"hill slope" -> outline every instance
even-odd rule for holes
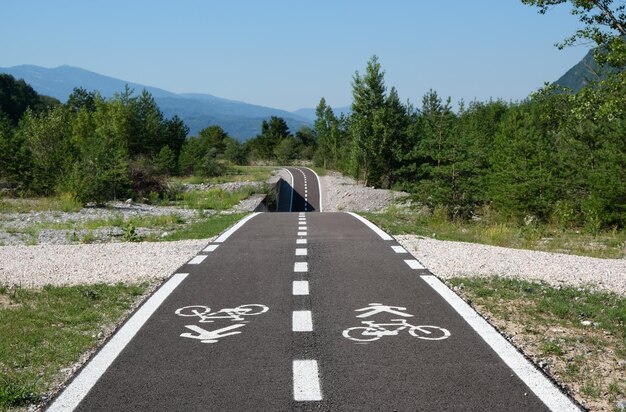
[[[211,125],[219,125],[230,135],[240,140],[245,140],[260,133],[262,120],[269,119],[272,115],[284,118],[293,133],[303,125],[310,125],[311,121],[305,117],[287,111],[230,100],[206,94],[189,93],[185,94],[177,94],[159,88],[147,86],[114,78],[71,66],[62,66],[54,68],[47,68],[31,65],[21,65],[7,68],[0,68],[0,73],[8,73],[19,79],[23,79],[33,87],[38,93],[54,97],[64,103],[75,87],[82,87],[90,91],[97,90],[104,97],[110,98],[116,93],[123,91],[127,85],[138,93],[144,89],[150,92],[167,118],[177,114],[189,127],[191,135],[195,135],[202,129]]]

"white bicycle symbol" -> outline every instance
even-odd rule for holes
[[[216,312],[212,313],[210,307],[199,305],[188,306],[177,309],[175,313],[180,316],[187,317],[196,317],[200,318],[199,322],[204,323],[210,323],[217,319],[229,319],[232,321],[242,321],[246,322],[243,317],[257,315],[267,312],[270,309],[266,306],[258,304],[245,304],[234,308],[224,308]]]
[[[423,325],[417,326],[409,324],[405,319],[392,319],[391,321],[397,323],[376,323],[373,321],[362,321],[361,323],[368,326],[360,326],[349,328],[343,331],[343,337],[359,342],[371,342],[379,339],[384,336],[397,336],[401,330],[408,329],[409,334],[417,338],[427,340],[442,340],[447,338],[451,335],[448,330],[437,326],[427,325]],[[389,329],[386,327],[392,327],[395,329]]]

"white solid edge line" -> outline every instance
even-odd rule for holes
[[[316,360],[293,360],[293,378],[294,400],[297,401],[322,401],[322,396],[319,377],[318,365]]]
[[[248,221],[263,212],[255,212],[243,218],[233,226],[214,240],[214,243],[222,243],[228,239],[232,234],[240,228]]]
[[[201,263],[206,259],[207,255],[197,255],[186,264],[193,265],[197,265]]]
[[[312,312],[305,310],[298,311],[292,311],[292,332],[309,332],[313,331]]]
[[[464,301],[435,276],[431,275],[425,275],[420,277],[446,300],[498,355],[514,372],[544,403],[551,411],[581,411],[578,407],[547,378],[539,371],[499,333]]]
[[[319,212],[323,212],[323,203],[322,194],[321,181],[319,177],[316,172],[312,169],[307,167],[304,168],[307,169],[313,172],[314,175],[316,176],[318,184],[319,200],[319,205],[320,209]]]
[[[384,240],[392,240],[393,238],[381,229],[368,220],[357,214],[352,212],[344,212],[351,215],[356,218],[362,222],[366,225],[379,236]]]
[[[307,281],[293,281],[292,286],[292,293],[294,296],[303,295],[309,295],[309,282]]]
[[[291,189],[290,204],[289,208],[289,212],[292,212],[293,201],[294,189],[294,177],[290,170],[286,168],[285,169],[289,174],[291,178],[291,186],[290,184]]]
[[[78,375],[57,398],[47,410],[52,411],[70,411],[75,409],[86,395],[143,325],[170,294],[188,275],[188,273],[176,273],[146,301],[97,354],[87,364]]]

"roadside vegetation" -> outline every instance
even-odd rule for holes
[[[535,220],[520,223],[500,215],[489,208],[483,208],[470,220],[450,219],[446,210],[438,208],[431,212],[427,207],[416,210],[404,205],[395,205],[380,213],[361,213],[367,218],[392,235],[412,234],[444,240],[458,241],[521,249],[525,249],[603,258],[620,259],[626,257],[626,231],[616,228],[594,232],[587,231],[583,228],[579,229],[564,229],[554,222],[543,222]]]
[[[81,357],[98,346],[138,301],[143,294],[149,290],[150,284],[130,285],[98,285],[59,287],[46,286],[41,290],[33,290],[0,286],[0,410],[22,408],[41,402],[57,384],[70,375],[72,368]]]
[[[617,410],[616,403],[626,398],[626,299],[613,293],[592,292],[582,288],[566,287],[555,288],[546,284],[500,278],[477,279],[455,278],[447,281],[450,285],[540,367],[568,389],[576,399],[592,410]]]

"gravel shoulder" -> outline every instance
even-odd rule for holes
[[[195,255],[213,239],[166,242],[118,243],[74,245],[0,246],[0,284],[37,288],[47,285],[67,285],[101,283],[138,282],[149,279],[161,279],[166,278]]]
[[[567,285],[614,292],[626,296],[626,259],[602,259],[537,251],[523,250],[460,242],[438,240],[412,235],[395,236],[399,243],[436,275],[444,279],[455,277],[484,277],[497,276],[534,281],[543,281],[553,286]]]

